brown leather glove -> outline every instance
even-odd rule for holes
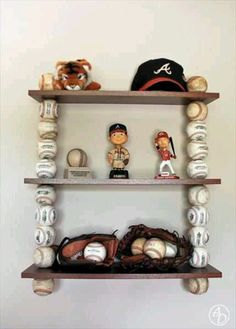
[[[68,266],[74,265],[75,266],[85,265],[104,266],[108,267],[112,265],[114,261],[114,258],[116,254],[119,242],[114,233],[110,235],[108,234],[90,234],[86,235],[86,234],[70,239],[68,238],[64,238],[57,250],[57,261],[59,265]],[[83,251],[87,244],[91,242],[96,242],[94,241],[102,243],[105,247],[107,252],[105,260],[102,262],[96,262],[88,260],[83,257]]]
[[[121,260],[121,264],[125,269],[134,270],[144,269],[145,270],[151,269],[152,270],[166,270],[170,268],[175,268],[184,263],[191,257],[192,251],[192,247],[190,243],[183,237],[181,238],[176,231],[172,233],[166,230],[159,228],[151,228],[141,224],[139,225],[134,225],[129,227],[130,231],[123,237],[119,244],[118,251],[119,256]],[[135,239],[143,237],[147,239],[154,238],[158,238],[164,241],[166,241],[177,246],[177,254],[175,257],[171,257],[160,259],[152,259],[144,254],[138,255],[132,255],[131,250],[131,245]]]

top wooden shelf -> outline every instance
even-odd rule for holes
[[[153,91],[79,91],[57,90],[48,91],[40,90],[29,90],[28,94],[37,101],[40,102],[46,99],[55,99],[59,103],[86,103],[109,104],[154,104],[177,105],[184,105],[188,104],[193,101],[201,101],[206,104],[210,103],[219,98],[219,93],[188,92],[175,92]]]

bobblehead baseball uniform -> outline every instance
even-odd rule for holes
[[[162,173],[165,166],[167,166],[170,170],[173,176],[175,173],[171,164],[170,158],[173,157],[173,156],[169,150],[165,149],[160,149],[158,150],[161,156],[162,161],[160,165],[160,173]]]
[[[123,147],[117,147],[113,149],[108,153],[110,154],[113,160],[112,165],[113,169],[124,169],[128,162],[129,158],[129,153],[127,149]]]

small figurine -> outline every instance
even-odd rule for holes
[[[128,138],[127,129],[125,125],[118,123],[111,125],[109,129],[109,139],[111,143],[116,147],[108,153],[108,161],[111,165],[113,169],[110,172],[109,178],[118,179],[128,179],[129,177],[128,171],[123,169],[125,168],[125,167],[129,162],[130,155],[127,149],[122,146],[122,145],[128,141]]]
[[[175,173],[172,166],[170,159],[172,158],[176,159],[176,156],[173,142],[172,137],[169,137],[167,133],[164,131],[160,131],[156,136],[155,140],[155,144],[157,149],[160,154],[162,160],[160,166],[159,175],[155,175],[155,179],[169,178],[167,179],[177,179],[179,178]],[[169,144],[170,143],[172,148],[173,154],[168,150]],[[169,168],[169,171],[164,171],[165,166]]]

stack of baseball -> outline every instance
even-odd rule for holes
[[[209,190],[204,186],[194,186],[189,189],[188,195],[189,201],[192,206],[187,213],[188,220],[192,227],[189,231],[189,239],[194,248],[193,254],[190,260],[190,265],[196,268],[202,268],[208,265],[209,259],[209,255],[206,246],[209,239],[209,233],[206,227],[209,220],[209,213],[206,207],[209,197]],[[187,107],[187,115],[190,121],[187,126],[186,131],[190,141],[187,147],[187,152],[191,160],[188,165],[187,170],[188,176],[192,178],[206,178],[208,174],[208,167],[205,161],[205,159],[208,154],[208,147],[206,142],[207,130],[205,120],[208,114],[208,109],[207,105],[200,101],[196,101],[190,103]],[[190,291],[195,294],[201,294],[207,292],[209,283],[207,278],[197,278],[188,280],[188,287]],[[208,85],[206,79],[200,76],[195,76],[190,78],[187,82],[188,91],[193,92],[206,92]]]
[[[37,187],[35,199],[38,204],[38,208],[36,209],[35,216],[36,221],[37,225],[34,236],[37,247],[34,252],[33,258],[35,265],[41,268],[46,268],[52,266],[55,260],[55,252],[52,247],[54,243],[56,235],[53,227],[52,226],[55,222],[57,218],[56,210],[53,206],[56,199],[56,195],[55,190],[53,186],[45,185],[41,185]],[[54,285],[53,280],[35,280],[33,282],[33,289],[36,294],[41,295],[47,295],[52,292]]]
[[[209,254],[207,250],[206,245],[209,240],[209,233],[207,227],[206,227],[209,221],[209,213],[206,205],[209,199],[209,192],[205,185],[201,185],[190,187],[188,194],[189,203],[193,206],[187,210],[187,217],[189,222],[192,226],[188,233],[189,235],[189,239],[194,248],[192,256],[190,260],[190,265],[195,268],[202,268],[206,267],[209,261]],[[196,282],[189,281],[189,287],[190,291],[196,294],[205,293],[208,289],[208,279],[203,278],[197,283],[201,287],[195,291]]]
[[[36,196],[36,200],[38,204],[35,215],[37,226],[35,233],[35,240],[37,247],[34,252],[34,264],[41,268],[51,267],[55,259],[55,252],[51,246],[54,244],[55,238],[55,231],[52,226],[55,222],[57,218],[55,209],[53,205],[56,198],[56,194],[53,186],[47,185],[41,185],[37,187]],[[57,152],[57,146],[56,142],[57,132],[58,105],[55,100],[44,100],[40,105],[40,120],[38,130],[39,133],[38,150],[39,161],[36,165],[36,173],[39,178],[51,178],[55,177],[56,171],[56,165],[54,160]],[[46,295],[52,291],[54,284],[52,280],[39,280],[34,280],[33,285],[34,292],[40,295]],[[46,286],[44,288],[44,282]]]
[[[189,177],[194,178],[206,178],[208,174],[208,167],[205,160],[208,154],[208,147],[206,142],[207,132],[206,124],[204,120],[206,119],[208,112],[207,105],[202,102],[197,101],[191,103],[187,106],[187,110],[186,112],[188,117],[190,121],[187,126],[186,132],[190,140],[187,147],[187,151],[188,155],[191,159],[187,167],[187,173]]]
[[[36,173],[39,178],[51,178],[55,177],[56,173],[56,165],[54,160],[56,156],[57,151],[57,147],[56,140],[58,131],[57,127],[58,109],[58,105],[55,100],[44,100],[40,105],[40,120],[38,130],[39,134],[38,151],[39,160],[36,166]]]

